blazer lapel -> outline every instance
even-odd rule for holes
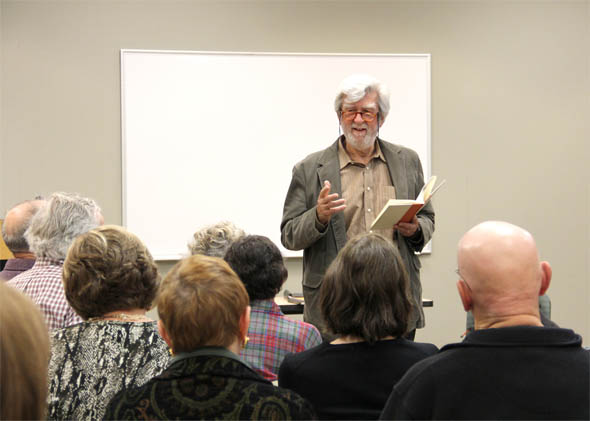
[[[342,192],[338,154],[338,139],[332,146],[327,149],[322,157],[319,161],[319,165],[317,171],[318,182],[321,189],[325,180],[328,180],[331,184],[331,193],[338,193],[340,199],[342,196]],[[346,244],[346,229],[343,211],[338,213],[333,215],[330,221],[330,224],[334,233],[337,249],[340,250]]]
[[[389,171],[396,194],[396,199],[416,199],[413,197],[408,197],[407,178],[407,174],[405,170],[405,164],[401,155],[401,149],[391,144],[386,144],[380,140],[380,146],[386,160]]]

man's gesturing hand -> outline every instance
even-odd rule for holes
[[[346,207],[345,203],[345,199],[338,199],[339,195],[336,193],[330,194],[331,185],[329,181],[326,180],[323,187],[320,192],[317,202],[316,212],[319,222],[326,226],[333,214],[343,211]]]

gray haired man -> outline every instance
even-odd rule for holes
[[[34,265],[30,270],[15,277],[7,283],[28,295],[39,306],[45,317],[50,330],[66,327],[83,321],[67,303],[62,283],[62,268],[69,246],[77,236],[90,230],[104,223],[100,208],[94,200],[82,197],[76,194],[60,193],[53,193],[41,207],[33,218],[29,227],[25,233],[25,237],[37,259]]]
[[[304,250],[303,265],[303,290],[305,302],[304,319],[318,327],[325,338],[331,339],[321,319],[318,302],[319,290],[325,270],[348,240],[358,234],[367,232],[373,220],[389,199],[415,199],[424,185],[422,167],[417,153],[405,147],[386,142],[378,137],[379,129],[389,113],[389,94],[386,87],[378,80],[368,75],[352,75],[342,82],[335,98],[335,109],[343,134],[327,149],[314,153],[295,165],[290,186],[285,201],[281,226],[281,242],[289,250]],[[400,223],[389,229],[375,231],[396,243],[410,276],[412,296],[415,309],[409,322],[410,336],[412,339],[416,329],[424,326],[424,316],[421,303],[420,262],[414,252],[421,250],[430,239],[434,231],[434,210],[428,203],[410,223]]]

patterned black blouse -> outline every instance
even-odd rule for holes
[[[158,334],[156,322],[93,321],[85,322],[56,331],[52,339],[51,356],[48,374],[49,387],[48,402],[48,419],[65,419],[88,420],[102,419],[107,405],[111,398],[122,389],[141,385],[162,371],[167,365],[170,355],[167,346]]]
[[[174,357],[166,370],[141,387],[121,391],[112,399],[105,414],[105,420],[154,420],[177,419],[200,420],[302,420],[316,419],[315,413],[311,404],[294,392],[273,386],[271,382],[263,378],[250,368],[236,355],[224,348],[206,347],[194,352]]]

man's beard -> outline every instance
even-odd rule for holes
[[[364,127],[366,131],[365,135],[360,139],[354,136],[352,126],[348,126],[348,128],[342,128],[345,136],[346,142],[351,145],[355,149],[361,151],[367,150],[372,147],[374,143],[377,136],[377,132],[372,132],[368,127]]]

